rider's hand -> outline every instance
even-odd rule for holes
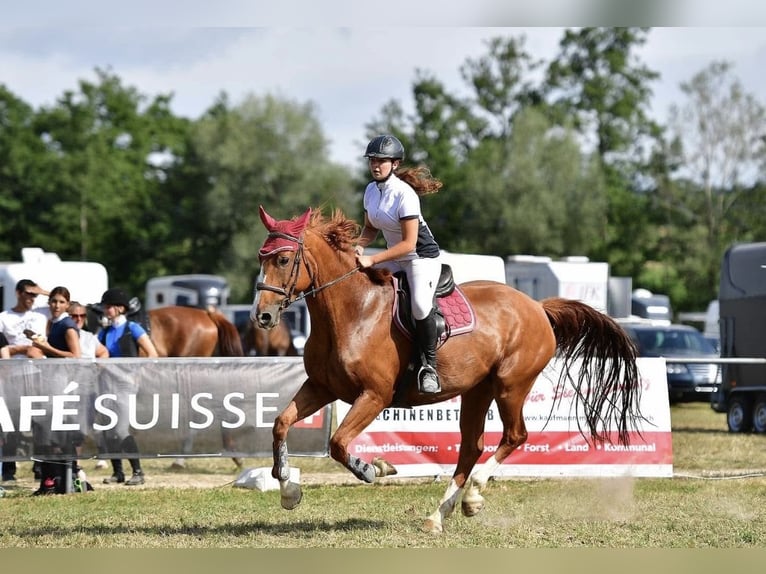
[[[374,264],[371,256],[357,255],[356,260],[358,265],[362,268],[368,268],[373,266]]]

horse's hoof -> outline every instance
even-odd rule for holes
[[[463,499],[461,506],[463,515],[467,517],[472,517],[482,511],[484,507],[484,499],[480,496],[467,500]]]
[[[372,465],[376,468],[376,477],[382,477],[394,475],[398,473],[397,469],[387,461],[381,457],[377,457],[372,460]]]
[[[287,482],[283,485],[281,485],[281,507],[286,510],[291,510],[297,507],[300,503],[302,499],[302,490],[299,484],[291,482]]]
[[[377,475],[376,467],[369,463],[367,463],[355,456],[349,455],[348,462],[348,468],[357,478],[367,483],[373,483]]]
[[[422,531],[427,533],[434,534],[443,534],[443,528],[441,523],[438,523],[429,518],[425,522],[422,528]]]

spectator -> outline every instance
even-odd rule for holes
[[[148,334],[140,324],[127,320],[126,313],[129,307],[129,297],[122,289],[112,288],[104,292],[101,301],[105,317],[111,323],[98,334],[99,341],[107,347],[110,357],[136,357],[141,350],[147,357],[157,357],[158,353]],[[109,449],[114,452],[123,452],[136,457],[128,458],[133,472],[132,477],[126,481],[121,459],[111,459],[113,473],[111,477],[104,479],[104,483],[123,483],[127,485],[137,485],[144,484],[145,480],[138,455],[139,450],[135,439],[130,433],[126,401],[118,400],[118,423],[107,438]],[[119,394],[136,392],[136,383],[130,380],[114,381],[114,390]]]
[[[4,344],[0,349],[0,358],[45,358],[43,352],[34,346],[29,338],[24,334],[25,330],[41,334],[45,332],[47,324],[47,309],[34,307],[37,295],[48,295],[47,291],[43,290],[33,281],[29,279],[23,279],[18,281],[15,288],[17,301],[15,306],[0,313],[0,332],[4,339]],[[15,456],[18,446],[19,432],[10,432],[0,438],[5,456]],[[14,481],[17,468],[15,460],[2,463],[2,481]]]
[[[69,290],[61,285],[50,291],[49,300],[50,320],[45,331],[33,333],[31,329],[24,332],[31,338],[33,346],[42,351],[45,356],[53,358],[79,358],[81,355],[79,329],[68,313],[71,298]]]
[[[95,334],[86,329],[87,311],[86,307],[77,301],[72,301],[69,306],[68,313],[79,329],[81,356],[83,358],[109,358],[109,353],[106,347],[100,342]],[[100,458],[96,463],[95,468],[100,469],[107,468],[107,462]],[[99,440],[98,449],[100,453],[106,452],[106,446],[103,442],[103,440]],[[102,435],[99,439],[103,439]]]
[[[44,358],[45,356],[41,349],[35,347],[24,331],[39,334],[45,334],[49,314],[46,308],[33,308],[37,295],[48,295],[48,292],[42,289],[33,281],[29,279],[21,279],[16,285],[16,293],[17,301],[15,306],[8,310],[0,312],[0,330],[8,342],[0,351],[0,358]]]
[[[84,435],[78,431],[52,431],[49,421],[34,423],[34,454],[40,457],[40,487],[35,494],[66,493],[66,466],[70,464],[75,472],[77,468],[76,458],[84,440]],[[47,358],[81,358],[79,329],[67,312],[69,307],[71,298],[69,290],[62,286],[57,286],[50,291],[48,304],[50,313],[50,319],[44,334],[27,332],[35,347],[41,350]],[[61,383],[65,385],[68,377],[63,372]],[[48,381],[53,384],[58,381]]]
[[[95,334],[86,329],[87,311],[84,305],[76,301],[72,301],[67,312],[79,329],[81,356],[83,358],[107,358],[110,356],[107,348],[99,340]]]

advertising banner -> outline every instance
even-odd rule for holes
[[[134,437],[142,458],[161,457],[272,457],[272,426],[277,415],[288,403],[306,378],[302,358],[247,357],[243,358],[119,358],[96,360],[48,359],[0,361],[0,433],[3,460],[25,460],[38,455],[70,454],[76,447],[79,458],[121,456],[123,441],[129,436]],[[327,456],[332,415],[332,404],[292,427],[289,437],[290,455]]]
[[[638,361],[642,384],[640,409],[645,419],[637,425],[640,433],[631,433],[629,445],[589,443],[578,429],[571,393],[565,391],[560,397],[554,395],[554,384],[558,379],[557,365],[553,363],[541,374],[526,399],[523,412],[528,438],[499,468],[495,476],[531,476],[538,477],[561,476],[648,476],[655,477],[672,476],[672,449],[670,415],[664,359],[642,359]],[[459,418],[460,414],[460,398],[445,402],[411,409],[386,408],[365,431],[350,444],[349,452],[366,460],[379,456],[395,466],[400,477],[451,475],[455,469],[460,446]],[[479,462],[484,462],[492,455],[501,437],[502,427],[494,401],[486,417],[484,440],[486,448]],[[348,404],[337,402],[338,421],[342,420],[349,408]]]

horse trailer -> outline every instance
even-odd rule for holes
[[[223,276],[204,274],[186,274],[155,277],[147,281],[145,306],[147,310],[168,306],[188,306],[202,308],[219,308],[227,304],[230,291],[227,280]]]
[[[728,429],[733,432],[746,432],[752,430],[766,433],[766,329],[766,242],[734,244],[726,251],[722,260],[718,300],[721,358],[729,360],[723,363],[723,374],[721,388],[711,399],[711,407],[717,412],[726,412]]]
[[[16,305],[15,285],[20,279],[29,279],[35,281],[42,289],[49,291],[58,286],[65,286],[70,292],[72,299],[85,305],[98,302],[108,287],[108,274],[106,268],[100,263],[84,261],[62,261],[58,254],[35,247],[26,247],[21,250],[21,262],[0,262],[0,299],[3,309],[9,309]],[[48,308],[42,298],[38,298],[35,303],[36,307]]]
[[[581,301],[602,312],[607,312],[608,301],[609,267],[606,262],[592,262],[586,257],[568,257],[558,260],[554,260],[546,256],[520,255],[512,255],[505,258],[505,282],[539,301],[548,297],[562,297]]]

